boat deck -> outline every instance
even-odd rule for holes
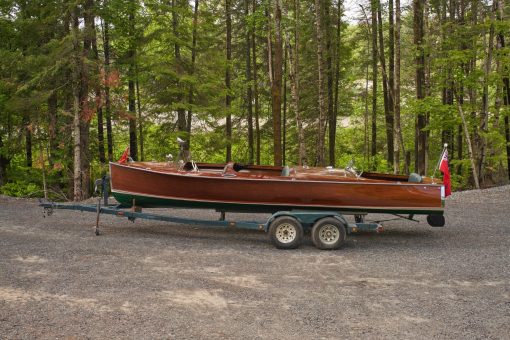
[[[165,162],[134,162],[126,164],[130,167],[161,173],[188,175],[200,177],[212,177],[233,176],[248,179],[268,179],[291,180],[330,181],[375,183],[384,183],[393,182],[401,184],[409,183],[409,177],[405,175],[398,175],[367,172],[362,172],[359,177],[353,172],[344,169],[326,168],[292,167],[249,165],[245,165],[238,163],[219,164],[211,163],[196,163],[196,169],[194,169],[192,163],[188,162],[181,169],[173,163]],[[428,184],[443,184],[438,180],[425,177],[421,177],[421,183]]]

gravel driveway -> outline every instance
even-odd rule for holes
[[[102,236],[96,237],[92,230],[95,215],[69,211],[55,211],[53,216],[43,219],[41,210],[34,201],[0,197],[0,339],[25,338],[173,338],[229,339],[412,338],[509,339],[510,330],[510,185],[486,190],[456,193],[447,199],[446,228],[430,228],[421,216],[421,222],[398,221],[385,223],[385,233],[349,235],[344,247],[336,251],[321,251],[314,248],[308,236],[300,249],[288,251],[274,249],[264,232],[236,230],[214,230],[149,221],[130,222],[113,216],[102,217]],[[199,218],[215,218],[218,214],[208,211],[179,211]],[[227,218],[248,218],[227,214]],[[247,216],[251,219],[265,216]]]

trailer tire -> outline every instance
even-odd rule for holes
[[[312,240],[314,244],[318,249],[327,250],[332,250],[337,249],[341,247],[345,240],[346,235],[346,231],[345,227],[343,223],[337,219],[332,217],[327,217],[319,220],[315,223],[312,229]]]
[[[283,249],[294,249],[299,247],[302,243],[304,234],[302,225],[297,219],[289,216],[280,216],[275,219],[270,223],[269,230],[269,236],[272,243],[276,248]]]
[[[427,217],[427,221],[430,226],[435,227],[444,227],[445,223],[445,217],[442,215],[428,215]]]

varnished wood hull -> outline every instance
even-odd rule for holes
[[[292,177],[254,178],[216,173],[203,173],[180,171],[161,171],[110,162],[111,182],[113,196],[124,206],[158,207],[168,207],[209,208],[228,211],[274,212],[284,210],[306,209],[351,212],[372,212],[426,214],[443,214],[442,184],[402,183],[386,181],[361,181],[349,179],[329,181],[299,179]]]

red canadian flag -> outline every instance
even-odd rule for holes
[[[130,151],[129,145],[123,153],[121,157],[118,161],[118,163],[126,163],[128,161],[129,155],[129,149]]]
[[[440,170],[443,174],[443,181],[445,188],[445,197],[451,195],[451,184],[449,168],[448,163],[448,150],[445,148],[440,161],[439,168]]]

